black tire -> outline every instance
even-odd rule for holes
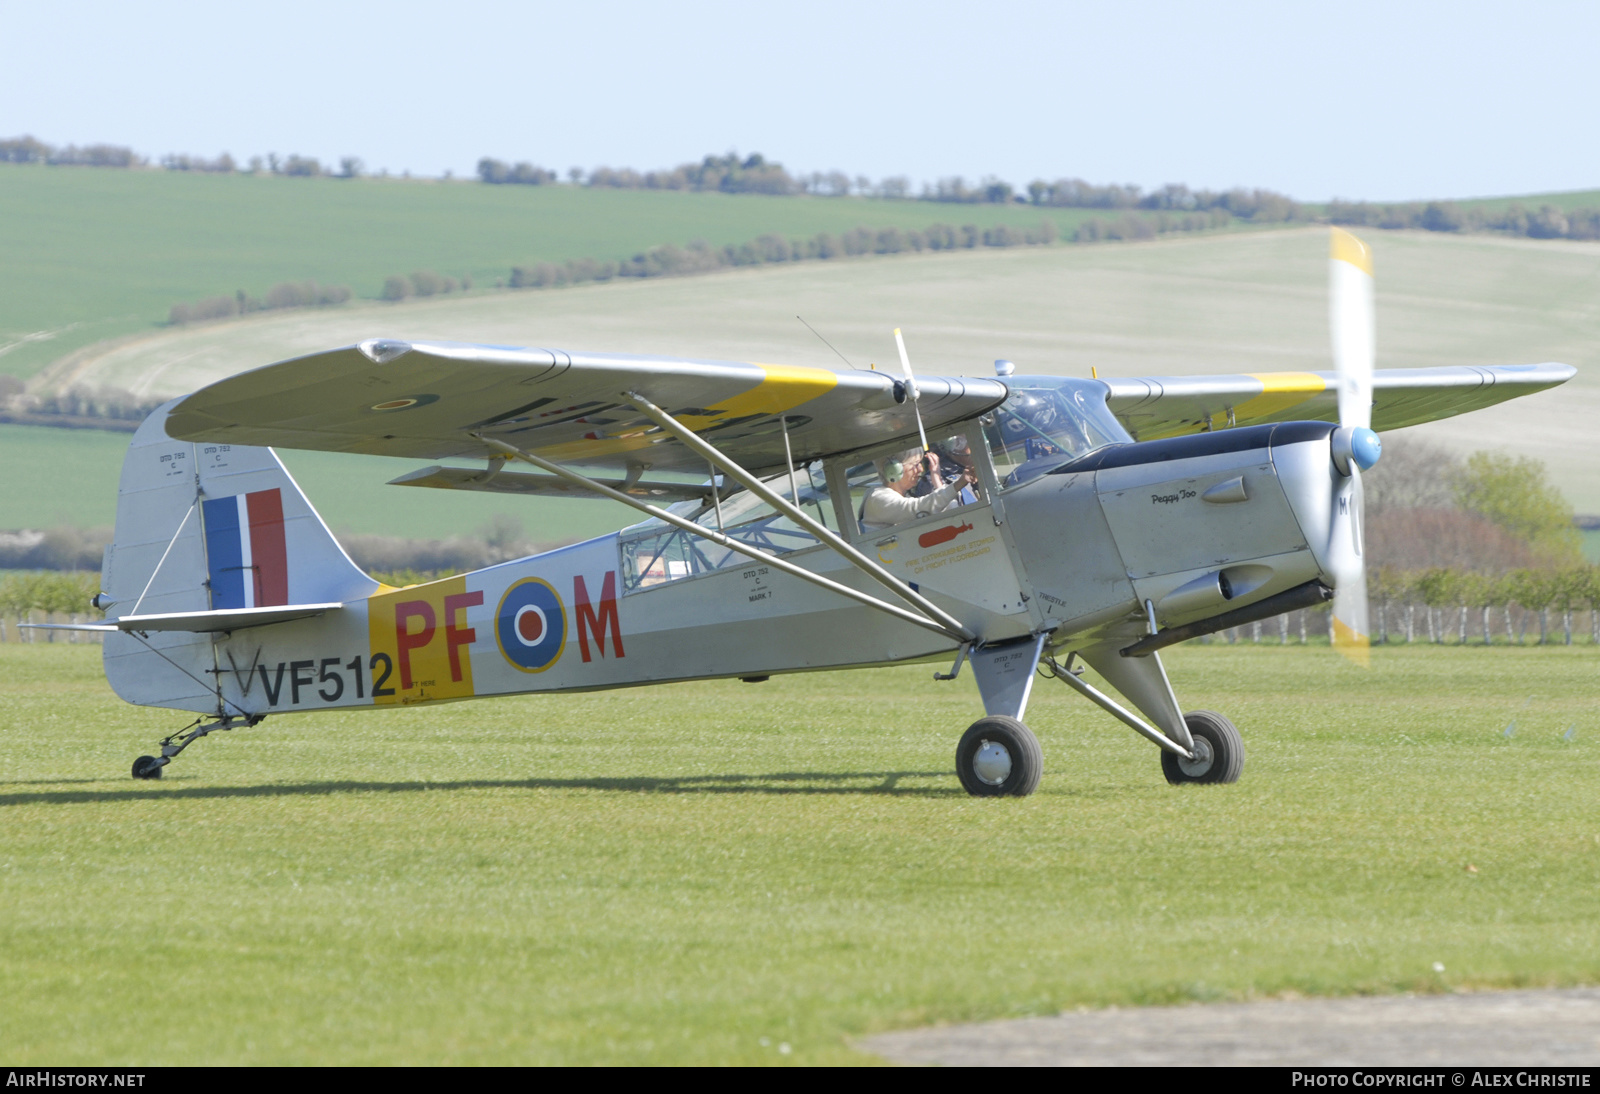
[[[1185,722],[1199,749],[1210,751],[1202,764],[1185,760],[1176,754],[1163,750],[1161,754],[1162,769],[1167,781],[1174,785],[1194,783],[1204,784],[1237,782],[1242,772],[1244,753],[1241,737],[1236,727],[1225,717],[1215,712],[1202,710],[1185,714]]]
[[[974,723],[964,734],[957,748],[956,759],[957,774],[964,789],[973,796],[1027,796],[1037,789],[1042,772],[1042,752],[1035,736],[1021,720],[1005,716],[988,716]],[[998,746],[1009,761],[1009,771],[999,778],[994,768],[992,751],[986,762],[980,761],[979,754],[987,746]]]
[[[157,758],[150,756],[140,756],[134,762],[132,768],[132,777],[136,779],[149,780],[161,778],[164,766]]]

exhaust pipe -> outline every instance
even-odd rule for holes
[[[1122,657],[1142,657],[1168,646],[1199,636],[1277,616],[1292,611],[1326,602],[1333,598],[1333,590],[1319,580],[1312,580],[1248,606],[1174,628],[1167,628],[1146,637],[1120,650]]]

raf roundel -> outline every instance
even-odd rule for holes
[[[500,651],[514,667],[529,673],[543,671],[558,659],[564,647],[567,622],[564,608],[554,588],[541,579],[529,578],[512,585],[503,596],[496,614],[496,634]]]

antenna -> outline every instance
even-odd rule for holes
[[[796,318],[821,340],[831,350],[852,369],[857,369],[854,365],[823,336],[802,317],[797,314]]]

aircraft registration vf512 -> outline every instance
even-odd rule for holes
[[[1058,679],[1158,746],[1169,782],[1233,782],[1243,767],[1241,736],[1223,715],[1179,706],[1157,651],[1190,638],[1334,599],[1335,643],[1360,659],[1368,643],[1359,478],[1381,451],[1375,432],[1453,415],[1563,383],[1575,370],[1562,364],[1373,371],[1372,264],[1366,245],[1334,229],[1330,265],[1334,372],[1099,380],[1010,374],[974,379],[765,365],[379,340],[240,373],[159,408],[135,434],[122,471],[116,532],[101,575],[105,672],[121,698],[200,715],[133,765],[135,778],[153,778],[195,739],[283,714],[724,677],[759,681],[777,673],[951,658],[945,681],[970,668],[986,712],[959,740],[955,768],[973,795],[1027,795],[1039,785],[1040,745],[1022,720],[1036,678]],[[396,485],[519,495],[590,494],[642,510],[645,522],[587,542],[407,589],[385,587],[351,563],[269,446],[483,463],[428,466],[394,480]],[[1110,692],[1083,678],[1079,660],[1096,670]]]

